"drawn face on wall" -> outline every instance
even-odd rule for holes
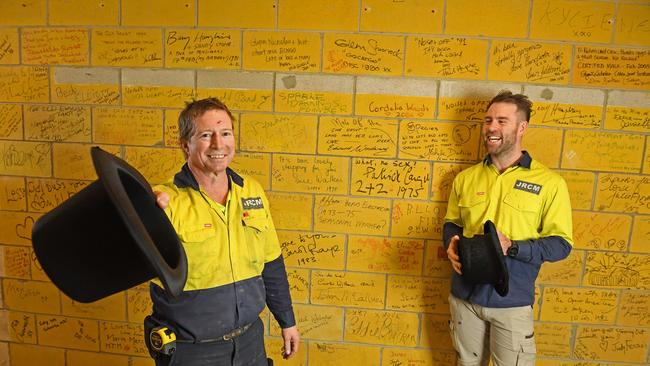
[[[182,147],[187,155],[188,164],[194,174],[211,175],[218,175],[225,172],[234,157],[235,151],[235,143],[232,120],[225,111],[213,109],[206,112],[194,121],[196,127],[194,133],[189,140],[182,143]]]
[[[482,128],[481,133],[485,148],[488,153],[494,159],[505,159],[518,158],[521,152],[522,141],[524,133],[528,125],[528,121],[523,120],[522,113],[519,113],[515,104],[509,103],[493,103],[486,113],[485,119]]]

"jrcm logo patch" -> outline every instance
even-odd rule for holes
[[[534,183],[524,182],[526,181],[517,180],[514,186],[515,189],[522,190],[531,193],[539,195],[540,192],[542,188],[542,186]]]
[[[259,209],[263,208],[263,202],[261,198],[262,197],[252,197],[250,198],[242,198],[242,203],[244,211],[245,210],[255,209]]]

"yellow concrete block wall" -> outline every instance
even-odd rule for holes
[[[455,361],[447,324],[450,268],[441,242],[441,229],[451,182],[457,173],[483,157],[478,134],[486,102],[504,87],[530,96],[535,105],[525,147],[536,158],[562,175],[568,183],[574,212],[575,249],[566,260],[543,266],[536,285],[536,330],[539,365],[648,365],[650,354],[650,2],[642,0],[437,0],[433,1],[351,0],[163,0],[2,0],[0,12],[0,364],[9,366],[38,365],[152,365],[142,342],[142,320],[152,307],[144,284],[91,304],[78,304],[59,292],[42,271],[31,250],[31,229],[36,219],[96,179],[88,148],[97,145],[129,161],[152,183],[162,182],[178,170],[184,159],[178,149],[176,119],[185,101],[214,95],[225,101],[235,112],[238,154],[232,167],[257,178],[267,191],[283,251],[303,342],[299,356],[289,361],[279,360],[280,331],[267,312],[263,313],[269,353],[279,365],[454,365]]]

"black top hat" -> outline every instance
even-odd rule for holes
[[[92,302],[158,277],[167,291],[175,297],[182,292],[187,276],[187,259],[179,238],[164,212],[156,204],[155,196],[145,178],[134,168],[122,160],[102,150],[98,147],[93,147],[90,152],[99,179],[86,187],[36,221],[32,231],[32,241],[35,254],[44,271],[60,290],[75,301]]]
[[[461,263],[462,277],[468,282],[472,284],[493,284],[496,291],[502,297],[507,295],[509,277],[502,249],[495,226],[489,219],[484,223],[484,235],[476,235],[470,238],[461,237],[458,248],[458,252]]]

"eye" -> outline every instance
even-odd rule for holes
[[[199,138],[204,139],[210,139],[211,137],[211,133],[207,132],[206,132],[199,134]]]
[[[232,131],[223,131],[222,134],[222,136],[226,137],[231,136],[233,135]]]

